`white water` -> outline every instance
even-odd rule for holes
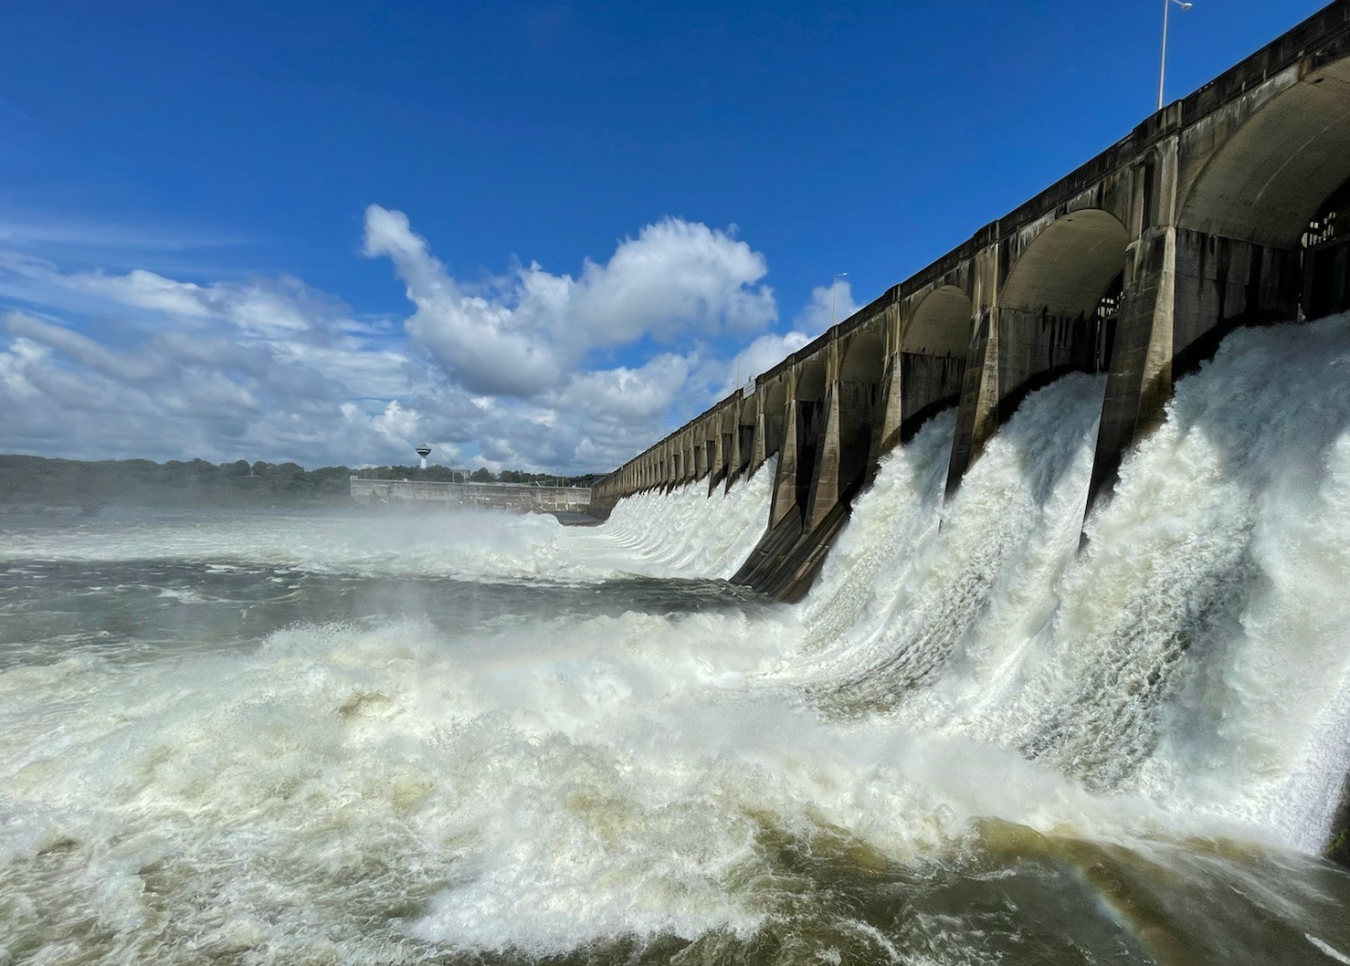
[[[722,578],[734,573],[764,531],[775,463],[772,458],[749,480],[708,496],[707,483],[691,483],[664,495],[654,492],[626,499],[605,528],[565,527],[550,515],[515,515],[476,509],[404,513],[380,511],[356,515],[320,515],[285,511],[241,517],[224,512],[211,516],[188,512],[125,520],[113,539],[91,538],[89,530],[77,527],[62,531],[19,531],[0,544],[0,562],[33,558],[87,562],[156,559],[288,567],[315,573],[452,577],[476,580],[546,580],[589,582],[631,575],[679,578]]]
[[[625,561],[624,565],[650,576],[728,579],[741,567],[767,527],[769,504],[778,458],[772,457],[747,481],[737,483],[727,492],[720,486],[709,496],[706,482],[690,483],[666,493],[655,489],[620,500],[605,527],[593,534],[579,533],[570,548],[580,553]]]
[[[886,460],[876,486],[861,498],[812,595],[799,607],[587,618],[526,614],[465,640],[412,620],[371,628],[302,625],[272,632],[257,648],[125,662],[92,654],[0,672],[0,937],[47,937],[43,962],[202,959],[384,963],[466,948],[548,955],[617,936],[749,934],[784,919],[796,882],[774,863],[765,827],[808,840],[832,829],[888,862],[947,863],[969,851],[974,821],[995,818],[1045,833],[1130,843],[1226,835],[1306,849],[1319,847],[1346,760],[1350,705],[1350,322],[1340,319],[1305,327],[1238,332],[1201,374],[1181,383],[1167,422],[1126,465],[1116,497],[1091,520],[1088,553],[1076,553],[1103,382],[1075,375],[1031,396],[989,445],[951,502],[941,503],[953,416],[940,416]],[[279,516],[257,522],[146,524],[93,544],[78,534],[26,534],[5,559],[132,560],[143,557],[254,561],[327,571],[593,582],[618,575],[725,576],[735,571],[765,526],[771,468],[710,501],[700,486],[623,500],[606,527],[572,531],[541,520],[489,516],[385,525]],[[916,963],[996,963],[977,922],[920,921],[898,960]],[[889,957],[894,938],[865,934],[871,960]],[[1307,950],[1338,956],[1323,932],[1307,938]]]
[[[1088,522],[1089,549],[1076,554],[1103,383],[1083,376],[1068,377],[1031,398],[993,440],[935,526],[950,427],[934,421],[909,447],[891,457],[876,488],[864,496],[802,614],[816,647],[810,660],[795,660],[784,676],[817,691],[824,706],[861,714],[887,708],[899,726],[922,734],[960,736],[1022,751],[1095,788],[1130,792],[1189,821],[1200,815],[1247,826],[1247,832],[1311,851],[1321,847],[1350,758],[1350,554],[1350,325],[1342,318],[1304,327],[1241,331],[1199,375],[1181,383],[1166,422],[1126,464],[1115,497]]]

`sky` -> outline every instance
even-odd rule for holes
[[[411,463],[413,446],[429,442],[436,464],[567,473],[607,472],[1130,132],[1156,107],[1162,5],[1156,1],[963,0],[874,3],[361,2],[189,4],[50,0],[8,6],[0,36],[0,451],[65,457],[294,461],[306,466]],[[1180,98],[1323,6],[1314,0],[1197,0],[1188,12],[1172,7],[1167,100]]]

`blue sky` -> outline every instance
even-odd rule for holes
[[[842,318],[1126,134],[1155,107],[1160,2],[693,3],[65,3],[56,0],[9,8],[0,37],[0,439],[0,451],[104,457],[293,459],[306,465],[410,461],[412,444],[431,441],[436,462],[567,471],[609,470],[828,325],[831,276],[848,272],[836,293]],[[1173,10],[1168,100],[1182,96],[1322,6],[1305,0],[1197,0],[1192,11]]]

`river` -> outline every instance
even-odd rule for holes
[[[1071,375],[1028,397],[948,501],[942,498],[955,415],[941,414],[886,459],[804,602],[783,606],[726,583],[765,529],[773,467],[711,499],[703,485],[627,498],[602,527],[564,528],[548,517],[455,513],[109,510],[97,519],[0,516],[0,963],[577,963],[901,963],[916,966],[1350,964],[1350,872],[1321,859],[1350,758],[1350,326],[1341,319],[1236,332],[1201,372],[1180,382],[1165,424],[1125,463],[1117,491],[1080,532],[1104,379]]]

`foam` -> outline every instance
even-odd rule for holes
[[[245,651],[179,648],[125,663],[93,649],[54,663],[19,664],[0,672],[0,894],[12,936],[45,937],[49,959],[79,949],[108,963],[212,957],[383,963],[475,949],[543,956],[621,937],[749,937],[781,921],[799,885],[775,857],[774,840],[841,839],[862,864],[943,865],[972,854],[991,820],[1051,838],[1116,842],[1183,877],[1206,877],[1158,843],[1233,837],[1308,851],[1321,845],[1350,744],[1350,602],[1350,322],[1343,318],[1307,326],[1237,332],[1202,372],[1180,383],[1166,423],[1125,464],[1115,497],[1088,520],[1089,549],[1077,551],[1104,380],[1073,375],[1029,396],[976,462],[952,500],[942,498],[954,416],[943,413],[884,461],[876,485],[859,499],[816,588],[801,605],[671,614],[539,617],[477,625],[469,637],[410,620],[376,626],[300,625],[275,632]],[[773,465],[724,494],[696,485],[624,499],[604,527],[568,530],[548,519],[479,514],[445,516],[131,521],[100,541],[71,533],[26,534],[3,549],[6,559],[198,559],[245,574],[281,565],[324,572],[570,581],[729,576],[765,529]],[[1307,947],[1339,949],[1342,938],[1319,928]]]

